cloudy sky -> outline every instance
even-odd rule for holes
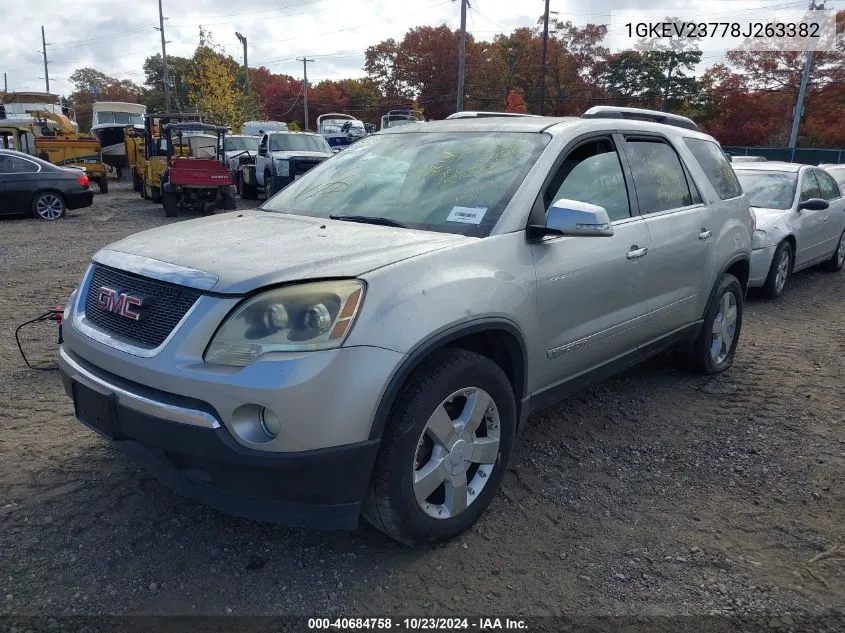
[[[362,76],[363,52],[366,47],[390,37],[400,39],[411,26],[444,24],[459,28],[459,0],[416,0],[412,2],[377,0],[163,0],[168,54],[189,56],[196,46],[199,24],[207,28],[232,56],[241,61],[241,46],[234,33],[238,30],[248,38],[250,66],[263,66],[301,78],[302,64],[294,58],[306,55],[316,60],[308,66],[310,81]],[[19,3],[8,0],[0,5],[0,72],[7,73],[9,90],[44,90],[40,26],[46,30],[51,93],[68,94],[72,89],[68,78],[75,68],[90,66],[117,77],[143,83],[142,65],[146,56],[160,52],[157,0],[39,0],[39,11],[22,10]],[[611,10],[679,9],[694,10],[700,19],[724,20],[741,15],[745,18],[764,17],[774,8],[800,9],[808,4],[803,0],[551,0],[551,9],[560,19],[583,23],[610,24]],[[543,0],[471,0],[466,27],[478,39],[492,39],[497,33],[535,24],[543,9]],[[827,9],[845,9],[845,0],[828,0]],[[719,53],[705,52],[705,62],[713,63],[720,57]]]

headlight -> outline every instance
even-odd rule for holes
[[[752,250],[764,248],[771,245],[771,240],[766,231],[758,229],[754,231],[751,242]]]
[[[204,360],[209,363],[241,367],[249,364],[264,354],[272,352],[325,350],[339,347],[349,332],[363,299],[364,287],[361,282],[353,280],[339,280],[295,285],[267,291],[245,301],[228,316],[212,340],[205,353]]]
[[[277,159],[275,162],[276,171],[276,175],[285,177],[289,176],[289,161],[286,159]]]

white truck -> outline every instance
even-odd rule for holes
[[[301,132],[270,132],[263,135],[259,144],[255,165],[241,165],[238,176],[239,192],[242,199],[256,199],[259,192],[263,192],[267,201],[277,192],[324,160],[333,156],[333,151],[323,136],[318,134]]]

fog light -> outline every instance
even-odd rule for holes
[[[277,437],[281,431],[281,421],[273,412],[268,409],[261,407],[259,411],[259,420],[263,431],[272,438]]]

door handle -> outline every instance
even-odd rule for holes
[[[635,245],[633,245],[626,255],[627,259],[631,260],[635,260],[640,258],[644,256],[648,253],[648,248],[645,247],[639,248]]]
[[[712,235],[712,231],[702,228],[701,232],[699,234],[699,239],[701,240],[705,240],[711,237]]]

